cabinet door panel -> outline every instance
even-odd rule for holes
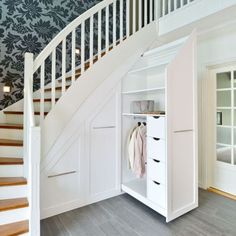
[[[112,190],[116,189],[116,179],[117,173],[116,175],[117,170],[116,163],[116,128],[108,128],[106,129],[94,129],[91,133],[91,143],[90,166],[90,197],[93,197],[99,194],[105,193]]]
[[[196,95],[195,60],[195,33],[193,33],[185,43],[182,48],[167,69],[167,151],[167,171],[168,199],[167,203],[168,205],[167,221],[172,220],[195,208],[198,204],[197,191],[197,146],[197,129],[196,110],[197,106],[196,99]]]
[[[174,60],[168,65],[167,70],[167,105],[168,115],[171,116],[171,126],[173,131],[186,130],[193,129],[194,125],[194,109],[195,105],[194,100],[195,92],[194,88],[195,68],[195,60],[194,49],[195,41],[192,37],[184,46],[180,52]]]

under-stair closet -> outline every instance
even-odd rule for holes
[[[196,101],[195,55],[195,32],[190,37],[160,47],[146,52],[123,79],[122,98],[122,150],[122,190],[145,204],[165,217],[168,222],[193,209],[198,206],[197,163],[197,134]],[[133,168],[130,158],[140,158],[138,155],[130,153],[130,134],[138,124],[139,125],[146,125],[146,140],[144,140],[144,147],[141,147],[143,154],[145,169],[145,173],[140,176],[134,168],[139,168],[140,162],[136,160]],[[140,141],[133,151],[138,153],[137,148],[140,148]]]

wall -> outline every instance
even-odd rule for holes
[[[180,10],[179,10],[172,12],[166,16],[165,16],[160,19],[159,30],[159,34],[162,35],[166,34],[172,32],[170,31],[180,30],[181,27],[186,26],[187,26],[193,23],[197,23],[200,19],[204,20],[207,16],[212,15],[213,15],[218,12],[231,6],[235,5],[236,1],[236,0],[196,0],[190,1],[190,4],[186,5],[187,0],[183,1],[185,6]],[[177,0],[177,4],[179,7],[180,3],[180,0]],[[217,23],[214,24],[217,25]],[[173,7],[173,2],[172,5]]]
[[[120,81],[142,54],[149,48],[156,36],[156,24],[150,24],[140,31],[112,50],[82,75],[57,103],[57,104],[44,121],[42,127],[42,148],[41,175],[41,217],[47,217],[110,197],[119,194],[121,185],[120,159],[121,115]],[[48,176],[68,172],[74,172],[73,173],[48,179]]]
[[[208,72],[209,67],[220,65],[224,65],[230,63],[236,64],[236,22],[233,22],[226,24],[209,31],[203,34],[199,35],[198,44],[198,65],[199,95],[198,93],[199,99],[199,185],[205,188],[207,187],[207,161],[211,157],[207,155],[207,150],[210,144],[208,141],[208,133],[212,132],[207,125],[207,113],[210,105],[210,101],[208,101],[209,92],[206,82],[209,77]]]
[[[24,58],[24,52],[31,52],[36,55],[41,52],[44,47],[48,44],[54,36],[70,22],[89,8],[102,0],[99,0],[30,0],[1,0],[0,3],[0,109],[2,109],[17,101],[23,97],[23,82]],[[3,94],[2,88],[6,82],[11,84],[12,88],[12,92],[9,94]]]

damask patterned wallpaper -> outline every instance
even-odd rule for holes
[[[56,34],[75,18],[102,0],[1,0],[0,3],[0,109],[2,109],[17,101],[23,97],[23,81],[24,59],[24,52],[31,52],[36,55],[41,52],[43,48],[47,45]],[[5,83],[10,83],[12,87],[12,90],[10,94],[4,94],[2,88]]]

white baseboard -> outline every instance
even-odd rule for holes
[[[206,189],[206,186],[200,182],[198,183],[198,187],[202,189]]]
[[[119,190],[113,190],[95,196],[95,197],[90,198],[89,200],[85,202],[80,199],[78,199],[68,202],[50,207],[41,209],[41,220],[69,211],[82,207],[88,205],[114,197],[122,194],[123,193]]]
[[[83,206],[86,204],[80,199],[76,199],[76,200],[71,201],[63,203],[64,204],[55,205],[48,208],[45,208],[41,209],[41,220],[44,219],[60,214]]]
[[[106,200],[106,199],[114,197],[122,194],[121,190],[119,190],[115,189],[115,190],[108,191],[100,194],[98,194],[92,197],[90,197],[89,202],[88,200],[87,205],[95,203],[101,201]]]

